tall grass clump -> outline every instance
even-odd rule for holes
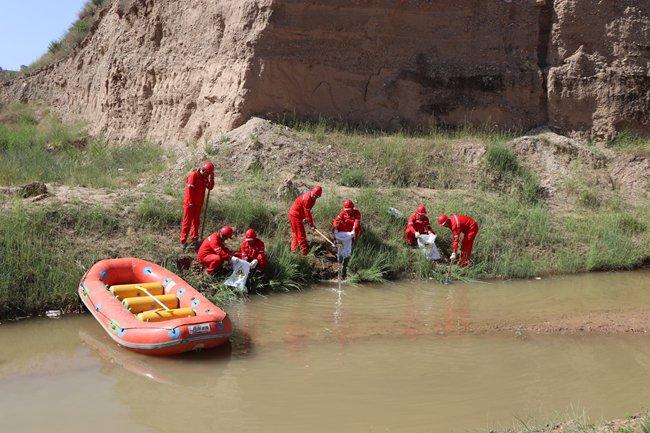
[[[339,183],[343,186],[354,187],[362,187],[368,185],[368,181],[366,179],[364,171],[360,169],[349,169],[349,168],[342,171]]]
[[[535,173],[526,167],[520,165],[514,152],[509,146],[503,143],[497,143],[488,147],[485,157],[486,167],[491,172],[496,175],[496,182],[504,192],[513,192],[517,194],[520,199],[526,203],[534,204],[540,201],[542,192],[540,188],[538,179]]]
[[[305,287],[311,282],[312,268],[312,262],[310,256],[304,256],[292,253],[285,242],[275,241],[267,249],[269,261],[267,268],[265,271],[266,287],[269,291],[284,291],[299,290]]]
[[[641,135],[628,131],[624,131],[620,133],[611,141],[606,145],[610,148],[621,151],[628,152],[643,156],[650,156],[650,138],[641,136]]]
[[[573,242],[582,244],[583,251],[580,255],[582,268],[586,270],[604,270],[631,269],[637,267],[650,257],[650,251],[648,229],[647,225],[650,220],[650,213],[646,207],[635,212],[624,211],[592,213],[588,216],[574,215],[565,218],[563,222]]]
[[[250,228],[254,228],[259,234],[266,235],[271,235],[275,232],[282,219],[278,208],[273,204],[260,198],[253,196],[242,190],[237,192],[235,195],[220,198],[213,201],[208,212],[209,221],[215,230],[224,225],[231,225],[237,230],[242,232]]]
[[[80,256],[68,233],[98,232],[115,230],[114,223],[110,217],[104,218],[97,209],[85,210],[83,208],[60,210],[41,209],[28,212],[22,205],[17,204],[0,214],[0,320],[34,314],[42,314],[45,310],[53,308],[67,310],[77,304],[76,288],[85,269],[95,258]]]
[[[144,177],[159,173],[164,169],[161,163],[162,149],[157,145],[146,142],[134,142],[122,145],[110,145],[105,141],[88,137],[83,127],[79,125],[64,124],[57,118],[47,114],[37,115],[32,108],[21,104],[11,104],[0,109],[0,185],[12,185],[35,181],[56,182],[71,185],[98,187],[128,186],[134,184]]]
[[[182,218],[182,209],[179,204],[158,198],[154,197],[147,197],[137,205],[133,215],[134,220],[141,226],[146,227],[154,227],[163,229],[178,225]]]

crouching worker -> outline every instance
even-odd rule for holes
[[[224,226],[217,232],[213,233],[205,239],[198,250],[197,259],[202,266],[206,267],[205,272],[212,275],[218,270],[222,268],[223,264],[230,261],[232,257],[232,253],[224,243],[233,236],[233,229],[229,226]]]
[[[251,228],[246,232],[244,241],[241,245],[239,252],[235,253],[235,256],[250,263],[250,268],[259,270],[260,272],[264,271],[268,263],[268,260],[265,251],[265,246],[264,242],[257,238],[255,230]]]
[[[415,213],[409,216],[406,229],[404,234],[406,241],[409,245],[414,247],[418,246],[418,238],[422,235],[436,235],[432,229],[426,208],[422,203],[417,208]]]
[[[453,214],[449,216],[442,214],[438,216],[438,224],[451,230],[453,234],[452,254],[449,259],[453,262],[457,259],[457,252],[460,235],[464,234],[461,247],[461,254],[459,262],[459,266],[468,266],[471,262],[471,256],[474,240],[479,231],[479,227],[476,221],[467,215]]]
[[[357,239],[361,234],[361,214],[359,210],[355,209],[354,204],[349,198],[343,201],[343,208],[332,222],[335,239],[342,245],[339,249],[338,254],[338,261],[342,262],[351,256],[353,241]]]
[[[435,261],[442,258],[435,243],[436,235],[431,226],[427,211],[424,205],[420,204],[417,208],[415,213],[409,216],[405,236],[407,243],[412,246],[419,248],[428,260]]]

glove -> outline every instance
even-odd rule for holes
[[[258,260],[256,259],[254,259],[250,264],[250,268],[253,269],[255,269],[258,264]]]
[[[455,252],[453,252],[450,257],[450,261],[452,262],[456,261],[457,257],[457,253]]]

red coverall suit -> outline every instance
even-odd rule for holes
[[[256,269],[257,269],[263,272],[269,262],[265,253],[265,246],[264,242],[259,239],[254,239],[250,241],[246,240],[241,244],[240,251],[234,254],[235,256],[244,260],[250,262],[256,259],[258,262]]]
[[[231,259],[232,255],[231,251],[226,247],[224,241],[219,233],[220,232],[214,232],[202,242],[197,254],[197,259],[202,265],[207,267],[207,272],[213,275],[216,270],[221,268],[223,264]]]
[[[460,234],[463,233],[464,235],[461,246],[461,253],[459,261],[459,266],[465,266],[469,265],[471,258],[471,254],[475,237],[478,233],[479,227],[474,219],[465,215],[450,215],[450,228],[453,234],[453,242],[452,251],[456,253],[458,246]]]
[[[305,228],[302,221],[305,219],[310,226],[314,225],[311,211],[317,198],[312,196],[312,192],[309,191],[297,197],[290,209],[288,215],[292,233],[291,248],[292,253],[299,246],[302,254],[307,256],[309,249]]]
[[[333,228],[338,231],[343,232],[347,232],[354,231],[355,239],[358,239],[361,234],[361,213],[357,209],[353,209],[349,210],[343,209],[333,221]]]
[[[201,211],[204,200],[206,188],[212,190],[214,186],[214,180],[213,176],[204,176],[200,174],[198,170],[193,170],[187,175],[183,201],[183,215],[181,229],[180,240],[181,244],[185,244],[189,234],[191,242],[198,241],[198,233],[200,222]]]
[[[419,214],[415,213],[410,215],[408,219],[407,227],[404,234],[407,242],[409,245],[413,246],[417,245],[416,232],[420,234],[424,234],[433,233],[429,218],[426,214]]]

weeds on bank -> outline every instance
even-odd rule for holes
[[[153,197],[147,197],[138,204],[134,212],[133,217],[140,227],[152,227],[164,229],[178,226],[182,218],[182,208],[180,203],[168,201]]]
[[[46,309],[55,308],[66,310],[78,304],[76,290],[81,276],[86,268],[100,258],[99,252],[90,244],[87,249],[80,248],[75,242],[81,237],[110,236],[118,229],[118,219],[98,207],[58,208],[46,208],[28,211],[19,202],[0,214],[0,320],[37,313],[43,313]]]
[[[503,143],[514,137],[513,133],[487,128],[477,128],[467,127],[454,130],[432,129],[384,131],[365,125],[348,125],[324,119],[316,121],[304,121],[288,118],[281,121],[306,137],[318,143],[331,145],[362,157],[366,160],[366,170],[377,171],[377,176],[388,181],[392,185],[397,187],[418,186],[433,188],[448,188],[464,181],[463,174],[454,169],[454,156],[449,145],[455,142],[473,142],[484,143],[489,145]],[[344,186],[365,186],[370,182],[363,182],[357,170],[342,173],[340,184]]]
[[[615,150],[623,151],[643,156],[650,156],[650,138],[641,136],[632,132],[626,131],[618,134],[607,146]]]
[[[88,137],[82,126],[64,124],[56,117],[49,115],[37,116],[33,109],[22,104],[11,104],[0,108],[0,185],[14,185],[33,181],[56,182],[71,185],[98,187],[124,186],[133,185],[145,176],[161,172],[163,168],[161,163],[162,151],[159,146],[145,142],[139,142],[122,145],[110,145],[102,140]]]
[[[496,174],[496,183],[498,188],[507,193],[512,192],[516,193],[524,202],[533,204],[538,202],[541,197],[541,191],[537,177],[530,169],[519,164],[516,154],[510,147],[503,143],[497,143],[488,147],[485,158],[487,168],[491,173]]]

